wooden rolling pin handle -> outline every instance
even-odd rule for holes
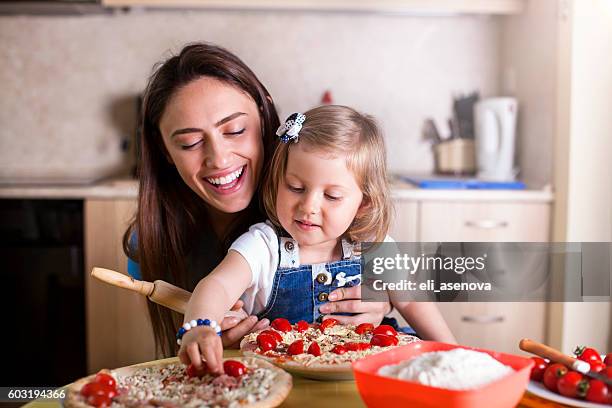
[[[91,273],[92,276],[102,281],[110,284],[137,292],[148,297],[153,292],[154,288],[153,283],[134,279],[129,276],[109,269],[94,267]]]
[[[522,339],[519,344],[519,348],[524,351],[537,355],[543,358],[547,358],[551,361],[563,364],[577,371],[584,373],[588,372],[590,368],[589,364],[578,360],[563,353],[553,348],[541,343],[528,339]]]

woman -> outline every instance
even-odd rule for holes
[[[199,43],[186,46],[180,53],[159,65],[150,79],[143,99],[143,125],[142,129],[139,202],[136,217],[124,235],[124,248],[130,259],[138,262],[129,268],[133,275],[149,281],[162,279],[190,290],[222,260],[230,244],[251,225],[266,219],[260,209],[259,185],[269,161],[279,120],[272,98],[250,69],[232,53],[214,45]],[[378,324],[391,307],[386,303],[360,303],[359,287],[332,292],[329,297],[332,301],[322,308],[322,313],[339,312],[360,313],[354,316],[338,316],[341,321],[356,323],[367,321]],[[176,329],[183,323],[179,315],[150,302],[149,308],[157,344],[166,356],[174,353]],[[269,322],[252,316],[241,321],[226,318],[222,324],[224,346],[232,345],[249,332],[265,327]]]

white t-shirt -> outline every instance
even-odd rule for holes
[[[265,309],[272,290],[275,273],[279,265],[279,253],[283,251],[283,259],[292,264],[286,266],[296,267],[300,266],[299,257],[299,250],[296,244],[292,250],[288,250],[286,245],[279,246],[279,238],[271,224],[266,222],[253,225],[232,244],[229,250],[233,250],[241,254],[250,266],[252,275],[252,279],[248,288],[241,297],[244,303],[244,310],[250,315],[259,313]],[[384,242],[394,242],[388,235]],[[288,238],[280,238],[284,240],[292,240]]]

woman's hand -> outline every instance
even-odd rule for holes
[[[178,355],[180,361],[187,365],[193,364],[197,372],[203,372],[203,360],[208,367],[208,371],[214,374],[223,374],[223,348],[221,340],[213,328],[206,326],[198,326],[186,332],[183,336]]]
[[[377,326],[382,321],[383,317],[391,311],[391,306],[389,302],[361,302],[361,286],[355,286],[353,287],[341,287],[331,292],[328,297],[329,302],[320,307],[320,313],[331,314],[327,317],[332,317],[345,324],[350,324],[357,325],[363,323],[371,323]],[[350,316],[338,315],[334,315],[334,313],[356,313],[356,315]]]
[[[221,328],[223,332],[221,337],[224,348],[238,348],[241,339],[246,335],[252,332],[264,329],[269,326],[269,320],[267,319],[258,320],[256,316],[248,316],[242,308],[244,303],[239,299],[230,311],[235,312],[230,316],[226,316],[221,323]]]

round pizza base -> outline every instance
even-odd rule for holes
[[[250,366],[256,365],[259,368],[266,368],[276,373],[276,379],[270,393],[266,398],[249,405],[249,407],[262,408],[270,408],[279,406],[287,397],[292,387],[292,378],[290,374],[262,359],[254,358],[230,358],[226,360],[248,361]],[[63,406],[70,408],[91,408],[92,406],[83,402],[77,396],[83,386],[94,379],[96,374],[80,379],[68,386],[67,393]],[[126,377],[132,375],[140,368],[156,366],[161,367],[172,364],[180,363],[178,358],[167,359],[162,362],[151,362],[138,364],[112,370],[116,377]],[[101,371],[109,373],[109,369]]]
[[[258,346],[250,344],[243,339],[240,345],[240,349],[242,354],[247,357],[256,357],[269,362],[292,374],[294,374],[311,379],[332,381],[343,380],[354,380],[351,362],[331,365],[329,364],[314,364],[307,366],[290,360],[284,361],[274,357],[269,357],[255,352]]]

